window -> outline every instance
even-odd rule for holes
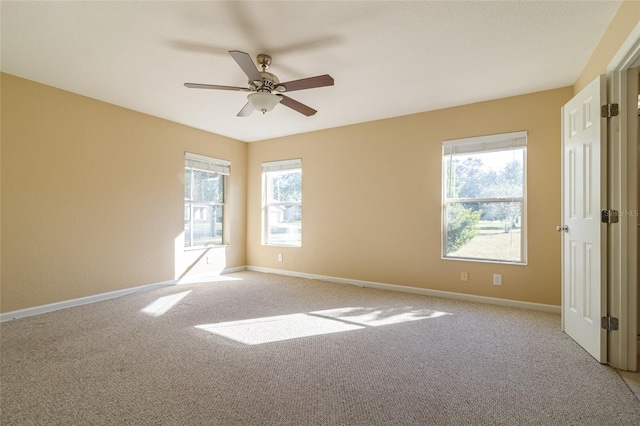
[[[272,245],[294,246],[301,247],[302,191],[302,163],[300,159],[291,160],[263,163],[263,189],[262,193],[263,199],[263,244]]]
[[[214,245],[222,245],[224,240],[225,182],[225,177],[229,175],[230,163],[226,161],[190,153],[185,153],[185,208],[184,212],[185,224],[184,233],[185,247],[202,247]]]
[[[443,258],[476,260],[515,263],[526,263],[526,144],[527,132],[517,132],[507,134],[448,141],[443,142]]]

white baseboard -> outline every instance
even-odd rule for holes
[[[48,304],[4,313],[0,313],[0,322],[22,318],[41,314],[71,307],[112,299],[118,297],[124,296],[138,292],[147,291],[176,284],[177,280],[169,280],[171,281],[160,282],[100,294]]]
[[[314,279],[343,284],[349,284],[364,287],[374,288],[438,297],[496,305],[560,314],[562,310],[560,306],[535,303],[473,295],[443,291],[426,289],[414,287],[383,283],[342,278],[291,271],[253,266],[247,266],[246,269],[252,271],[298,277],[310,279]]]
[[[196,277],[185,280],[171,280],[134,287],[110,292],[102,293],[90,296],[53,303],[24,309],[4,313],[0,313],[0,322],[12,320],[41,314],[71,307],[103,301],[135,293],[147,291],[174,285],[203,281],[207,277]],[[244,266],[225,269],[222,274],[241,271],[247,268]]]
[[[277,269],[254,266],[241,266],[225,269],[221,275],[245,270],[311,279],[351,285],[417,294],[496,305],[561,314],[561,306],[542,304],[481,296],[427,289],[391,284],[342,278]],[[139,292],[152,290],[168,286],[198,282],[206,282],[211,276],[200,276],[182,280],[172,280],[150,284],[64,301],[4,313],[0,313],[0,322],[12,320],[45,313],[67,308],[111,299]]]
[[[247,270],[247,266],[243,266],[245,265],[231,268],[226,268],[222,273],[222,275],[236,272],[240,272],[246,270]]]
[[[190,284],[194,283],[205,282],[213,280],[217,277],[230,273],[243,271],[247,269],[246,266],[238,266],[240,267],[227,268],[223,270],[220,274],[209,274],[205,273],[196,275],[190,275],[187,277],[177,280],[177,284]]]

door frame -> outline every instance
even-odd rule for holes
[[[638,216],[633,214],[638,211],[638,133],[637,101],[638,85],[638,71],[635,67],[640,66],[640,24],[638,22],[607,67],[607,103],[618,103],[620,110],[619,115],[609,119],[608,132],[608,208],[620,211],[619,223],[609,225],[608,250],[608,314],[619,319],[619,330],[608,333],[609,364],[617,369],[637,371],[638,287],[638,270],[637,266],[638,252]]]

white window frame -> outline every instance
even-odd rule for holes
[[[192,196],[190,199],[185,196],[184,206],[185,218],[185,227],[184,232],[186,232],[186,221],[193,221],[194,215],[194,207],[209,206],[217,207],[221,206],[223,211],[222,218],[222,236],[221,241],[208,244],[194,245],[193,233],[194,227],[192,222],[189,228],[191,234],[189,239],[184,238],[185,243],[184,250],[198,249],[221,246],[227,244],[227,208],[226,204],[227,198],[227,178],[230,174],[230,161],[220,159],[192,153],[185,151],[185,170],[188,168],[221,175],[223,176],[223,191],[222,202],[195,201]],[[191,179],[190,187],[193,192],[194,187],[193,182],[193,173],[190,173]],[[187,241],[191,241],[190,245],[186,245]],[[187,183],[185,180],[185,187]],[[188,218],[186,213],[188,211]]]
[[[299,202],[274,203],[269,201],[267,195],[268,174],[271,172],[276,172],[288,170],[299,170],[302,175],[302,159],[291,159],[289,160],[275,161],[262,163],[262,244],[266,245],[292,247],[302,247],[302,220],[300,224],[300,240],[298,244],[290,244],[271,241],[269,232],[270,226],[269,220],[270,218],[269,212],[271,207],[278,206],[285,207],[298,206],[302,212],[302,180],[300,191],[301,194]]]
[[[527,131],[508,133],[443,141],[442,147],[442,232],[441,251],[442,259],[494,263],[501,263],[523,265],[527,265]],[[475,203],[482,204],[494,202],[521,202],[521,227],[520,246],[521,260],[513,261],[505,259],[477,258],[453,256],[447,254],[447,216],[448,206],[452,204],[465,204]],[[523,192],[521,197],[469,198],[458,198],[448,197],[447,185],[448,181],[446,162],[448,157],[458,154],[468,154],[506,151],[523,148]]]

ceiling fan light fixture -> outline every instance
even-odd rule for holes
[[[268,92],[256,92],[248,95],[248,100],[255,109],[262,112],[263,114],[272,110],[279,103],[281,99],[279,96],[272,94]]]

